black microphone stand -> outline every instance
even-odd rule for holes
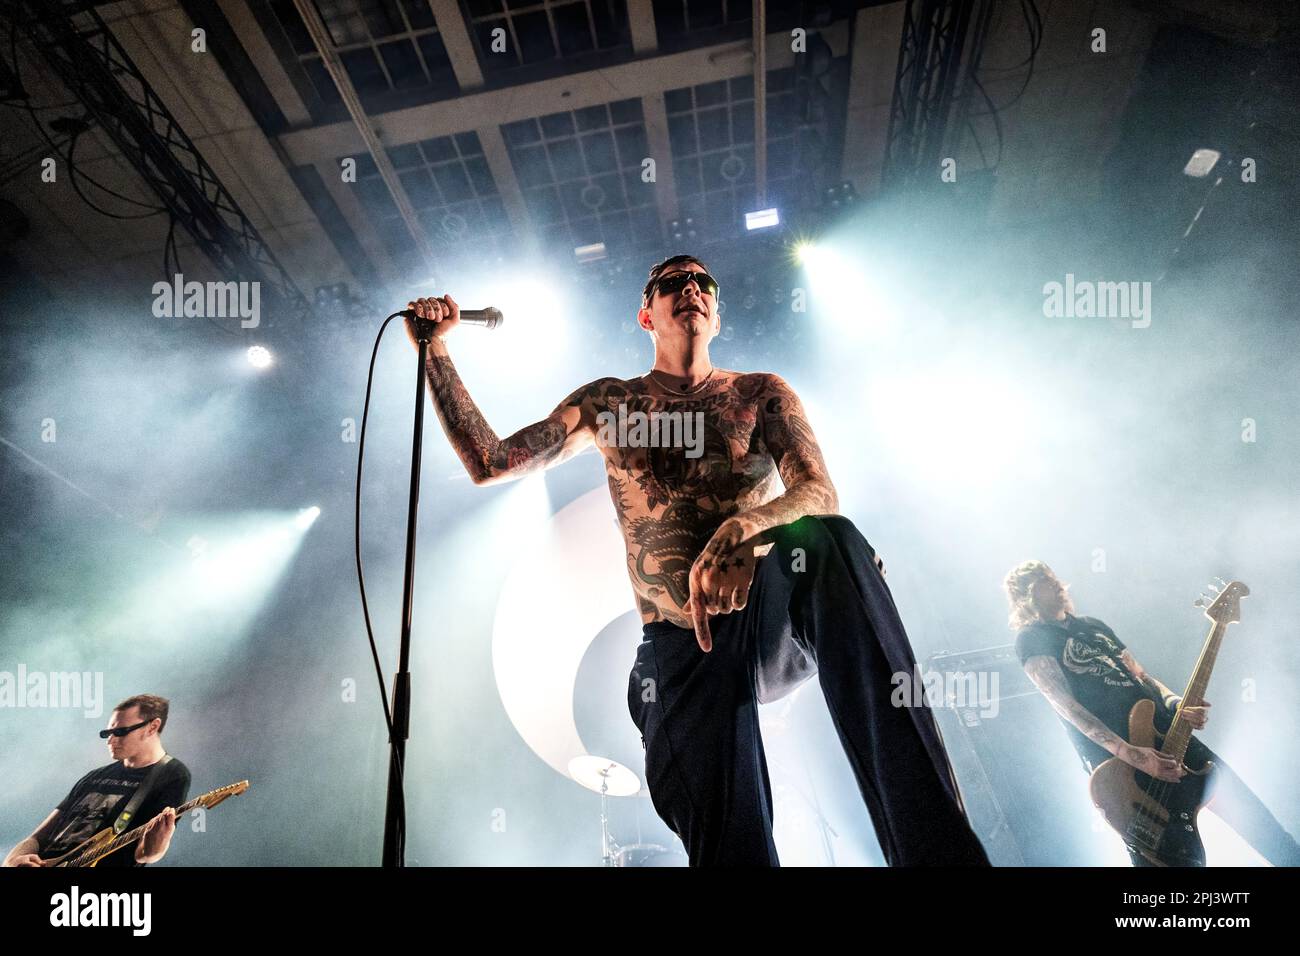
[[[418,346],[417,383],[412,445],[412,452],[404,569],[402,616],[398,670],[394,679],[391,716],[390,757],[382,863],[383,867],[403,867],[405,843],[404,759],[409,731],[410,705],[410,682],[409,665],[417,520],[425,397],[425,368],[429,344],[433,335],[433,323],[417,318],[414,323]]]

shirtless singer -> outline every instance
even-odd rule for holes
[[[656,811],[684,842],[691,865],[779,865],[772,835],[772,798],[756,705],[778,699],[815,673],[889,865],[989,865],[968,823],[942,741],[928,708],[891,706],[891,674],[916,672],[915,658],[872,548],[849,520],[837,514],[838,497],[798,397],[778,374],[717,369],[708,348],[720,330],[717,282],[696,258],[678,254],[653,266],[635,319],[655,344],[654,368],[637,378],[602,377],[572,392],[544,419],[502,439],[488,425],[453,367],[445,338],[459,322],[459,306],[449,295],[409,302],[408,334],[415,343],[417,323],[433,323],[426,370],[429,389],[443,428],[475,484],[493,484],[555,466],[594,445],[602,454],[644,632],[628,684],[629,711],[644,740],[646,782]],[[621,445],[602,424],[621,414],[684,412],[704,429],[689,448]]]

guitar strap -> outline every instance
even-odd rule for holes
[[[144,801],[155,788],[160,777],[162,769],[174,758],[169,754],[165,754],[160,760],[153,764],[122,812],[117,817],[113,825],[113,831],[115,835],[120,835],[128,827]]]

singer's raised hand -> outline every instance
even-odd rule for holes
[[[458,305],[448,293],[441,297],[420,298],[408,303],[407,308],[415,311],[418,316],[434,323],[434,338],[443,338],[460,323],[460,310]],[[407,317],[405,324],[408,336],[414,345],[418,346],[413,319]]]

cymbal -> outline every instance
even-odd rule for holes
[[[571,777],[577,782],[588,789],[598,793],[602,793],[602,784],[606,794],[612,796],[625,796],[637,794],[641,788],[640,780],[632,770],[614,760],[593,755],[584,755],[573,758],[568,765],[568,770]]]

